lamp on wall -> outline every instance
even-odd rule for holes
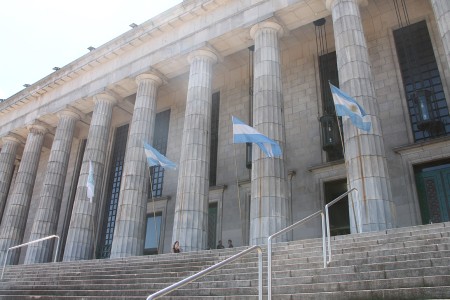
[[[425,89],[418,89],[420,90],[415,90],[413,94],[411,95],[417,119],[417,126],[419,130],[426,131],[433,136],[439,135],[444,130],[443,123],[440,119],[439,113],[439,109],[438,105],[435,100],[434,94],[432,91]]]
[[[338,127],[336,116],[327,114],[322,116],[319,120],[321,125],[322,139],[322,149],[327,152],[331,151],[335,151],[335,148],[339,146],[340,144],[339,134],[337,129]]]

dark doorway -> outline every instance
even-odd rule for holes
[[[417,166],[414,167],[416,181],[416,185],[419,198],[419,204],[421,213],[422,223],[424,224],[444,222],[450,221],[450,160],[446,160]]]
[[[214,249],[216,248],[216,244],[217,234],[216,235],[217,227],[218,206],[218,202],[214,202],[213,203],[209,203],[208,214],[208,249]]]
[[[349,234],[350,232],[349,211],[348,198],[347,196],[342,199],[329,208],[330,230],[331,236]],[[327,204],[347,191],[347,183],[346,179],[324,182],[325,202]]]

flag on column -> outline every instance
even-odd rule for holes
[[[332,94],[337,116],[348,116],[353,124],[353,125],[362,130],[369,132],[371,128],[370,116],[366,114],[363,108],[357,103],[355,99],[345,93],[330,83],[331,92]]]
[[[282,153],[281,149],[277,142],[271,139],[259,132],[255,129],[247,125],[236,117],[232,116],[233,130],[233,143],[253,143],[257,144],[267,157],[281,157]]]
[[[160,166],[164,168],[173,169],[175,170],[177,168],[176,164],[171,161],[168,159],[154,148],[148,144],[149,143],[144,142],[144,149],[147,160],[149,166]]]
[[[90,200],[91,204],[92,203],[92,199],[94,196],[95,185],[94,176],[94,171],[92,163],[92,161],[89,161],[89,171],[86,185],[87,189],[87,196]]]

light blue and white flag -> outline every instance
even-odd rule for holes
[[[257,144],[267,157],[281,157],[282,153],[281,149],[277,142],[273,140],[262,134],[252,127],[248,126],[236,117],[232,116],[233,130],[233,143],[253,143]]]
[[[350,96],[345,93],[330,83],[331,92],[333,97],[334,102],[337,116],[348,116],[352,122],[354,126],[362,130],[369,132],[371,128],[371,123],[369,115],[367,115],[363,108]]]
[[[87,196],[89,199],[91,203],[94,196],[95,186],[94,175],[94,171],[91,159],[89,162],[89,171],[86,185],[87,189]]]
[[[176,164],[171,161],[168,159],[154,148],[148,144],[149,143],[144,142],[144,147],[145,155],[146,155],[149,166],[160,166],[164,168],[172,169],[176,169],[177,168]]]

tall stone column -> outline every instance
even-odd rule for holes
[[[2,138],[3,144],[0,154],[0,219],[1,221],[6,204],[6,202],[12,179],[15,165],[16,154],[19,144],[22,143],[22,138],[14,134],[10,134]]]
[[[283,28],[278,24],[267,20],[252,27],[250,33],[254,41],[254,80],[253,125],[255,129],[279,143],[280,147],[284,150],[285,136],[280,52],[279,39],[283,34]],[[284,157],[280,158],[269,158],[257,147],[252,148],[251,190],[250,229],[250,245],[266,244],[270,235],[288,226],[288,200],[286,174]],[[279,238],[286,240],[286,236]]]
[[[35,217],[31,233],[30,240],[36,240],[56,233],[65,181],[76,121],[80,119],[81,113],[74,110],[76,109],[67,109],[58,113],[59,120],[52,146],[40,196],[40,202]],[[29,245],[27,249],[25,260],[25,264],[40,263],[48,262],[52,260],[52,255],[54,239],[50,239],[36,244]]]
[[[12,193],[8,199],[8,204],[5,211],[0,229],[0,261],[4,261],[6,252],[8,248],[22,243],[30,205],[33,190],[40,157],[45,133],[48,132],[46,128],[40,125],[30,125],[29,131],[24,150]],[[20,250],[14,250],[8,257],[7,264],[17,264],[19,259],[20,254]]]
[[[449,27],[450,21],[450,1],[436,0],[431,0],[431,2],[437,23],[441,37],[447,59],[448,66],[450,66],[450,25]]]
[[[63,259],[65,261],[70,261],[91,259],[93,255],[96,233],[96,227],[101,189],[104,175],[107,150],[109,139],[112,113],[114,105],[116,104],[116,99],[108,94],[99,94],[94,97],[94,108],[85,151],[82,164],[71,218],[67,237]],[[89,162],[92,162],[94,176],[95,188],[94,196],[91,202],[87,197],[87,189],[86,185],[89,172]]]
[[[154,74],[142,74],[137,77],[138,89],[127,143],[118,209],[111,252],[111,258],[142,255],[144,248],[146,224],[146,216],[149,185],[149,172],[143,145],[143,141],[151,144],[153,139],[154,128],[158,87],[162,84],[161,78]]]
[[[358,4],[358,0],[327,0],[327,7],[331,10],[332,14],[340,88],[354,98],[358,103],[364,107],[372,122],[372,128],[370,132],[361,131],[351,124],[351,120],[344,120],[343,126],[348,182],[350,188],[357,188],[359,192],[359,199],[354,198],[356,209],[361,214],[362,228],[364,232],[371,231],[377,231],[395,227],[395,205],[392,199],[385,152],[380,122],[378,105],[373,84],[373,80],[366,42],[363,30]],[[356,231],[351,201],[349,202],[352,232]]]
[[[179,242],[184,252],[206,249],[208,224],[209,165],[210,151],[210,138],[212,94],[212,66],[217,60],[217,56],[210,50],[197,50],[189,55],[190,70],[182,143],[175,213],[172,239]]]

